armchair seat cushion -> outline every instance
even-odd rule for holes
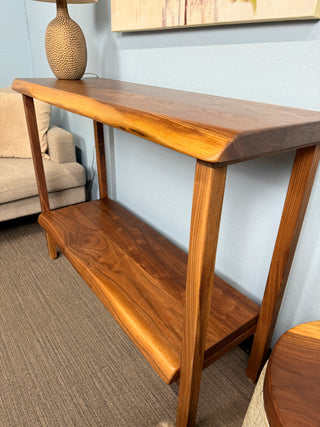
[[[0,158],[0,204],[10,202],[17,200],[24,199],[38,195],[38,193],[32,159],[26,159]],[[50,193],[56,192],[75,187],[84,186],[86,181],[85,170],[80,164],[75,162],[69,163],[56,163],[50,160],[44,159],[44,167],[48,191]]]

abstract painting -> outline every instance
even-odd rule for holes
[[[312,19],[320,18],[320,0],[111,0],[112,31],[134,31],[171,28],[206,25],[218,25],[289,20]]]

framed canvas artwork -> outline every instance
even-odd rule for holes
[[[135,31],[206,25],[218,25],[275,21],[309,19],[320,19],[320,0],[111,0],[112,31]]]

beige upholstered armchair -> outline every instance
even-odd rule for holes
[[[21,95],[9,88],[0,90],[0,221],[7,220],[40,212],[40,205],[31,155],[23,106]],[[84,167],[76,162],[75,149],[72,134],[56,126],[50,126],[50,120],[51,106],[36,100],[35,106],[36,110],[38,127],[51,208],[56,208],[85,201],[85,185],[86,179]]]

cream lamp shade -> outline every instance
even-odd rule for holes
[[[68,12],[67,3],[72,4],[96,3],[99,0],[36,0],[48,2],[56,3],[57,7],[57,16],[49,24],[46,31],[45,40],[46,53],[48,62],[51,69],[55,76],[59,79],[76,80],[81,79],[85,71],[87,63],[87,50],[85,38],[81,29],[77,23],[71,19]]]

